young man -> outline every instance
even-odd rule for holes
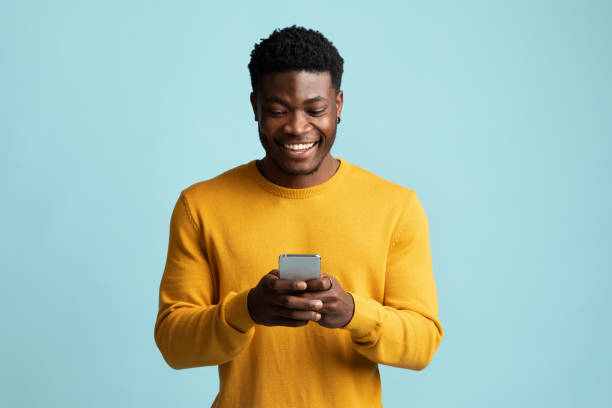
[[[335,47],[319,32],[294,26],[276,31],[254,47],[249,65],[253,89],[250,99],[266,156],[228,171],[212,179],[195,184],[183,190],[172,213],[167,260],[160,288],[159,311],[155,327],[155,340],[166,362],[175,369],[212,365],[219,365],[220,389],[213,407],[381,407],[381,390],[378,363],[419,370],[429,364],[444,333],[437,315],[437,296],[430,257],[428,223],[424,210],[413,190],[396,185],[330,154],[342,112],[343,94],[340,89],[343,61]],[[323,268],[320,279],[305,281],[280,279],[276,269],[280,253],[320,254]]]

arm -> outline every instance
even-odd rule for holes
[[[371,360],[378,363],[417,370],[425,368],[432,359],[443,336],[443,329],[438,319],[437,294],[434,280],[430,254],[428,221],[424,210],[416,195],[412,193],[410,201],[395,230],[389,249],[386,274],[384,299],[383,304],[351,292],[354,302],[354,316],[345,328],[350,332],[353,343],[359,353]]]
[[[221,364],[234,358],[248,345],[254,334],[254,323],[250,317],[247,307],[248,290],[240,293],[232,292],[216,303],[218,292],[203,243],[201,229],[192,216],[187,197],[183,191],[176,204],[171,218],[169,244],[165,270],[160,284],[159,301],[159,308],[154,331],[155,341],[165,360],[174,369]]]

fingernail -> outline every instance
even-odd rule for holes
[[[321,301],[319,301],[321,300],[311,301],[310,306],[313,308],[320,309],[323,305]]]
[[[317,321],[321,319],[321,314],[317,313],[315,315],[315,321]]]
[[[294,284],[294,286],[295,288],[301,290],[306,289],[306,283],[304,282],[298,282]]]

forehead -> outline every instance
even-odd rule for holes
[[[292,71],[288,72],[265,74],[261,79],[259,90],[260,96],[264,99],[272,97],[278,97],[287,100],[304,100],[313,98],[318,96],[327,97],[334,92],[330,73],[326,71],[319,72],[297,71]]]

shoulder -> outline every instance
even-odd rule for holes
[[[347,193],[351,196],[354,201],[360,201],[372,211],[375,211],[380,214],[384,214],[394,220],[394,224],[401,223],[427,223],[427,216],[416,192],[410,188],[390,181],[372,172],[353,164],[349,164],[350,170],[347,179]]]
[[[358,166],[351,164],[348,178],[348,186],[352,200],[359,202],[368,209],[367,213],[372,217],[377,216],[386,218],[393,230],[399,233],[411,233],[415,231],[422,231],[428,224],[426,213],[415,191],[407,187],[390,181]]]
[[[349,177],[347,177],[348,186],[351,190],[377,198],[377,200],[388,200],[406,205],[409,202],[418,199],[415,191],[407,187],[388,180],[374,173],[354,164],[345,161],[350,168]]]
[[[250,179],[248,169],[249,163],[245,163],[224,172],[212,178],[195,183],[183,189],[182,194],[187,200],[195,203],[200,202],[205,202],[214,197],[218,198],[227,195],[236,195],[248,185]]]

